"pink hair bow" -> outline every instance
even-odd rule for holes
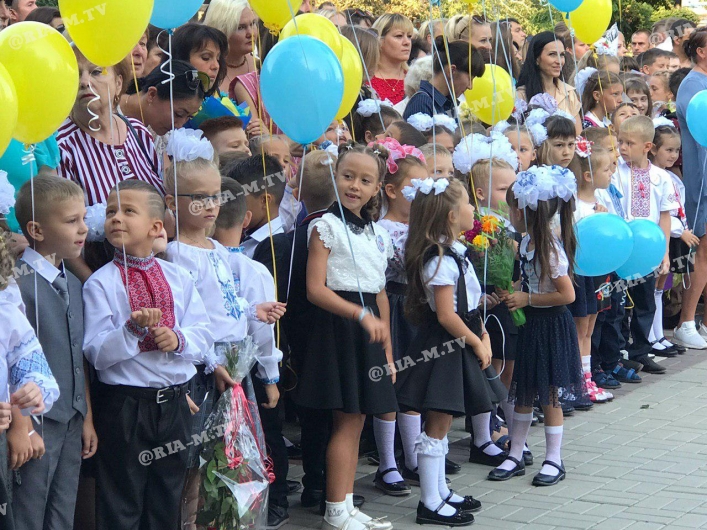
[[[417,157],[423,164],[426,164],[425,158],[422,152],[416,147],[409,145],[401,145],[395,138],[387,137],[381,142],[376,142],[388,149],[389,155],[386,163],[389,174],[395,174],[399,168],[396,161],[409,156]],[[368,147],[373,147],[375,143],[370,143]]]

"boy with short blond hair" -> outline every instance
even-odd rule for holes
[[[18,264],[18,270],[23,271],[17,279],[29,322],[34,328],[60,391],[59,397],[50,411],[45,414],[42,426],[34,425],[31,419],[16,415],[11,428],[14,432],[8,436],[10,456],[19,468],[13,499],[16,529],[72,528],[82,458],[90,458],[97,450],[97,436],[94,428],[88,380],[85,376],[83,350],[83,307],[80,281],[64,267],[64,261],[80,257],[88,230],[84,222],[86,211],[83,192],[76,183],[53,176],[37,176],[30,182],[26,182],[19,191],[16,203],[16,215],[29,244]],[[25,443],[31,443],[34,458],[23,463],[20,454]]]

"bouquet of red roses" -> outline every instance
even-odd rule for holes
[[[470,260],[479,278],[494,286],[512,293],[514,292],[512,279],[516,253],[512,237],[501,219],[493,215],[483,215],[475,219],[473,228],[461,234],[460,239],[467,247]],[[527,321],[523,309],[510,311],[515,326],[522,326]]]

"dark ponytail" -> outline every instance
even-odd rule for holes
[[[699,48],[703,48],[707,46],[707,27],[703,26],[698,28],[692,33],[687,41],[683,43],[683,48],[686,55],[692,62],[697,63],[698,58],[697,51]]]

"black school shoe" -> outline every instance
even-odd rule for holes
[[[383,471],[378,470],[375,475],[374,482],[375,487],[379,489],[388,495],[395,496],[405,496],[411,494],[411,488],[404,480],[390,483],[388,483],[384,480],[384,476],[392,472],[398,472],[397,468],[390,468]]]
[[[454,462],[447,458],[445,458],[445,474],[450,475],[456,474],[460,472],[461,468],[459,464]]]
[[[666,368],[657,363],[646,354],[635,358],[634,360],[643,365],[643,371],[647,373],[660,374],[664,373],[666,370]]]
[[[276,530],[280,528],[284,525],[289,522],[289,515],[287,509],[283,507],[272,505],[268,505],[267,530]]]
[[[475,499],[471,496],[464,496],[462,501],[458,502],[454,502],[450,500],[455,492],[450,489],[450,493],[444,501],[444,502],[448,504],[454,508],[463,512],[478,512],[482,507],[481,502]]]
[[[659,339],[658,343],[659,342],[666,347],[675,349],[679,355],[681,355],[685,354],[687,350],[684,346],[677,344],[673,344],[668,341],[664,336],[663,338]],[[668,344],[672,344],[669,347]]]
[[[429,509],[421,502],[418,503],[416,520],[416,524],[430,524],[454,527],[471,525],[474,521],[474,517],[472,513],[468,512],[463,512],[458,509],[453,515],[445,516],[437,513],[445,506],[444,500],[435,511]]]
[[[541,473],[539,473],[533,478],[532,485],[541,487],[544,486],[551,486],[556,484],[565,479],[566,475],[563,463],[559,465],[551,461],[547,460],[543,462],[543,466],[547,464],[556,468],[559,470],[559,474],[554,476]]]
[[[302,485],[300,482],[293,480],[286,480],[288,492],[287,495],[292,495],[297,493],[302,489]]]
[[[479,447],[475,446],[472,441],[470,445],[470,451],[469,462],[493,467],[497,467],[503,463],[507,456],[507,452],[502,452],[494,456],[487,454],[483,450],[494,443],[491,441],[486,443]]]
[[[320,503],[325,493],[321,490],[317,490],[305,488],[302,493],[300,499],[302,508],[311,508],[319,506]]]
[[[402,468],[401,475],[406,483],[410,485],[419,486],[420,484],[420,479],[417,466],[414,470],[411,470],[404,465],[400,467]],[[449,479],[445,477],[446,484],[450,483]]]
[[[510,479],[516,476],[525,476],[525,464],[515,459],[514,457],[508,456],[507,459],[512,461],[516,465],[510,470],[504,470],[496,468],[489,473],[487,478],[491,481],[505,481]]]

